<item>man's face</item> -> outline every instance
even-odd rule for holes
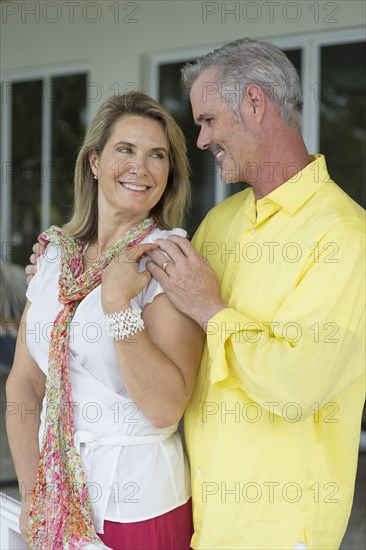
[[[215,69],[207,69],[197,78],[192,87],[190,96],[194,120],[200,127],[200,132],[196,145],[201,149],[209,149],[213,154],[216,162],[220,169],[222,182],[228,183],[246,180],[247,170],[252,168],[252,164],[256,162],[256,156],[253,136],[251,136],[250,128],[246,121],[239,120],[225,102],[225,93],[229,93],[229,90],[222,90],[217,82]]]

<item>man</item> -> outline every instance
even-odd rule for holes
[[[195,532],[191,544],[195,550],[233,549],[237,550],[337,549],[344,534],[352,504],[361,418],[365,394],[364,343],[364,212],[330,179],[323,156],[309,156],[300,133],[301,95],[297,73],[284,54],[274,45],[243,39],[224,46],[183,69],[183,81],[190,94],[194,119],[201,128],[197,144],[200,149],[210,149],[219,165],[223,182],[248,181],[250,188],[227,199],[208,214],[193,239],[193,246],[176,236],[159,244],[171,261],[159,251],[152,253],[148,268],[163,286],[174,305],[206,328],[207,340],[194,393],[185,415],[185,428],[191,468]]]
[[[194,248],[179,236],[158,244],[171,260],[169,264],[160,252],[152,252],[148,268],[163,286],[174,305],[204,327],[208,335],[195,391],[185,415],[185,428],[192,475],[195,532],[191,544],[194,549],[338,549],[346,528],[352,504],[362,409],[365,395],[364,266],[364,212],[329,177],[323,155],[309,157],[300,132],[301,92],[295,69],[277,47],[262,42],[239,40],[208,54],[183,70],[183,82],[190,92],[194,121],[201,127],[197,143],[200,149],[210,149],[220,169],[223,182],[247,181],[252,187],[225,200],[208,214],[193,239]]]

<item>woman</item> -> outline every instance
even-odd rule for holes
[[[8,401],[22,403],[25,411],[37,409],[38,415],[21,414],[8,417],[7,430],[22,497],[20,524],[22,534],[32,548],[43,549],[79,548],[88,543],[98,545],[103,541],[110,548],[162,550],[188,549],[192,530],[188,468],[176,426],[192,393],[201,352],[202,340],[200,328],[191,320],[175,310],[159,285],[144,268],[144,254],[156,248],[154,240],[168,237],[171,228],[181,224],[189,193],[188,169],[184,137],[171,116],[152,99],[138,92],[112,97],[103,104],[90,126],[76,163],[74,213],[63,229],[52,227],[42,236],[51,242],[29,287],[21,326],[27,329],[20,331],[12,370],[7,383]],[[165,271],[169,265],[168,257],[162,266]],[[39,429],[41,455],[37,443]],[[33,489],[32,506],[29,494]],[[42,401],[45,412],[40,413]]]

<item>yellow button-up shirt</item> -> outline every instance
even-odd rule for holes
[[[191,542],[194,549],[281,550],[290,549],[299,541],[305,542],[311,550],[338,548],[347,525],[353,496],[362,410],[365,396],[365,225],[364,210],[348,197],[329,177],[323,156],[316,155],[304,170],[256,203],[251,187],[231,197],[210,212],[195,235],[194,245],[210,263],[218,276],[222,297],[229,306],[209,320],[206,344],[195,390],[185,415],[185,428],[192,475],[195,533]]]

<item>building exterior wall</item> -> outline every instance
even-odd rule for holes
[[[356,28],[365,23],[365,3],[358,0],[340,0],[333,2],[308,0],[246,1],[215,1],[209,2],[194,0],[139,0],[133,1],[99,0],[58,1],[40,0],[36,1],[2,0],[1,5],[1,66],[4,73],[76,63],[85,64],[89,69],[89,86],[88,91],[90,114],[93,115],[101,101],[112,94],[138,88],[148,92],[148,84],[144,78],[144,57],[152,51],[169,51],[193,48],[209,50],[213,46],[244,36],[271,40],[294,35]]]

